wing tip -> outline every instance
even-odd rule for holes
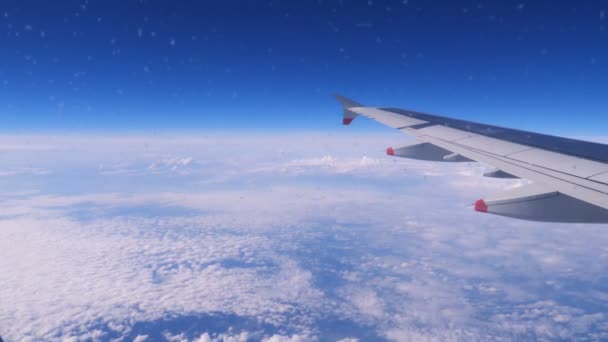
[[[356,107],[364,107],[359,103],[349,99],[339,94],[333,94],[336,99],[340,102],[343,108],[343,119],[342,121],[343,125],[350,125],[354,119],[358,114],[349,109]]]
[[[363,107],[363,105],[357,102],[337,93],[334,93],[333,96],[341,103],[345,110],[346,109],[347,109],[355,107]]]

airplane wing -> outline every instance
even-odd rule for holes
[[[414,136],[416,142],[397,148],[387,147],[387,155],[417,159],[446,162],[481,162],[492,166],[496,169],[484,176],[502,178],[521,178],[531,180],[531,184],[484,199],[476,200],[474,207],[476,211],[529,220],[552,222],[608,223],[608,145],[500,127],[397,108],[368,107],[336,94],[343,107],[343,124],[348,125],[357,117],[364,116]]]

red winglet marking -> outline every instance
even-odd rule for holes
[[[343,125],[350,125],[354,118],[343,118]]]
[[[474,205],[474,210],[480,212],[487,213],[488,209],[488,207],[484,200],[480,199],[476,201]]]
[[[386,154],[392,156],[394,156],[394,149],[392,147],[388,147],[386,150]]]

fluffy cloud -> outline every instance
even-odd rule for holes
[[[433,164],[383,156],[383,148],[402,138],[398,136],[335,136],[305,134],[289,136],[244,136],[212,135],[199,137],[129,136],[101,137],[0,137],[8,168],[48,170],[47,174],[17,173],[0,177],[2,188],[0,222],[0,336],[7,340],[156,340],[185,341],[436,340],[539,339],[608,338],[608,289],[602,284],[608,257],[605,226],[540,224],[478,214],[464,207],[477,197],[524,182],[481,178],[486,168],[478,164]]]

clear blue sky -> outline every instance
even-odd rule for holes
[[[605,135],[608,121],[608,1],[151,1],[14,1],[0,3],[0,113],[3,132],[42,131],[204,130],[342,130],[339,106],[329,95],[336,91],[369,105],[404,107],[491,123],[561,134]],[[369,123],[357,122],[355,129],[381,129]]]

